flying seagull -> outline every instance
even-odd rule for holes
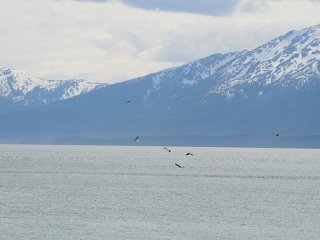
[[[180,167],[178,168],[182,168],[182,166],[176,163],[175,162],[175,166]]]
[[[132,141],[137,142],[139,141],[139,136],[136,136],[134,140]]]
[[[126,103],[130,103],[132,101],[129,100],[127,101],[126,102]]]
[[[162,149],[168,150],[166,151],[171,152],[171,150],[165,147]]]
[[[190,156],[188,155],[193,156],[193,154],[189,152],[185,154],[187,155],[185,156]]]

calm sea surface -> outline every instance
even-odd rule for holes
[[[49,146],[0,145],[0,239],[11,240],[48,239],[52,240],[71,239],[190,239],[291,239],[320,239],[320,150],[278,149],[197,148],[168,147],[173,151],[169,152],[161,147]],[[184,156],[188,152],[192,152],[194,156]],[[182,168],[177,167],[174,163],[179,164]]]

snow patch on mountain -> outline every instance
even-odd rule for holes
[[[70,98],[98,89],[107,85],[108,84],[94,83],[88,82],[84,80],[78,80],[74,79],[68,80],[48,80],[40,78],[34,77],[26,73],[20,72],[14,69],[5,67],[0,67],[0,97],[2,98],[11,99],[11,101],[17,103],[21,103],[27,106],[31,104],[45,104]]]
[[[177,92],[191,88],[199,88],[199,92],[201,101],[211,95],[220,95],[230,100],[237,96],[244,98],[251,96],[249,95],[262,96],[268,94],[272,87],[294,88],[299,89],[309,83],[316,83],[320,82],[320,24],[297,31],[291,31],[267,43],[252,50],[246,50],[224,54],[214,54],[208,57],[190,62],[178,67],[168,69],[136,79],[134,80],[139,80],[146,79],[152,82],[151,88],[147,89],[143,97],[144,101],[151,97],[168,96],[169,91],[172,96],[178,96]]]
[[[210,93],[216,94],[220,94],[230,99],[236,95],[244,95],[245,90],[243,88],[247,88],[255,84],[261,86],[267,86],[278,85],[284,87],[291,87],[300,88],[310,81],[310,79],[320,79],[319,69],[320,57],[320,25],[297,31],[292,31],[275,39],[268,43],[251,51],[246,52],[243,56],[237,59],[223,69],[221,75],[225,76],[222,81],[211,89]]]
[[[232,52],[227,54],[215,54],[208,57],[185,64],[179,67],[172,68],[156,73],[143,77],[134,80],[138,80],[147,79],[151,78],[152,84],[152,88],[147,90],[145,95],[143,96],[144,102],[151,96],[153,92],[158,92],[166,88],[187,88],[194,87],[202,81],[210,77],[215,74],[217,70],[233,60],[239,56],[243,52]]]

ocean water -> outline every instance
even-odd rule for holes
[[[160,147],[61,146],[0,145],[0,239],[26,240],[45,239],[55,240],[70,239],[179,239],[187,240],[206,239],[309,239],[320,239],[320,150],[282,149],[199,148],[170,147],[171,153]],[[191,152],[194,156],[186,156],[186,152]],[[177,167],[175,163],[179,164],[182,168]]]

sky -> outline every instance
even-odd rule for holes
[[[0,67],[11,67],[38,77],[49,79],[85,79],[92,82],[103,82],[112,83],[127,80],[181,64],[217,53],[223,53],[248,49],[253,49],[274,38],[291,30],[300,29],[320,23],[320,0],[0,0],[1,17],[0,26]]]

